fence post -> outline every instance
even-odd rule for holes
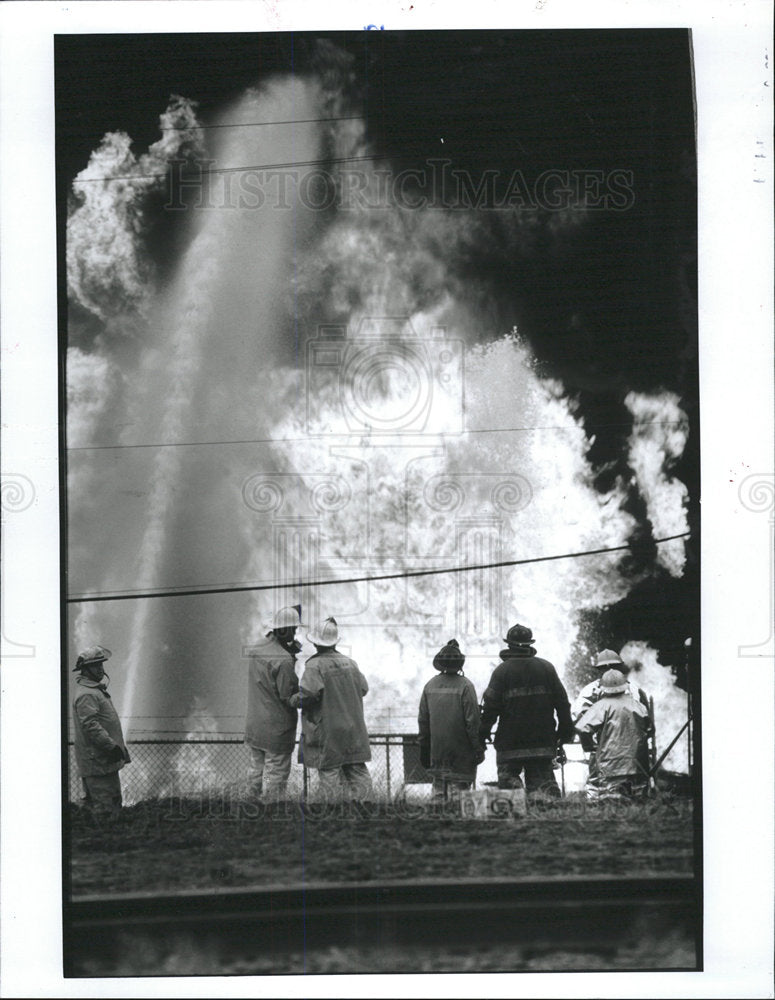
[[[386,745],[386,772],[387,794],[388,803],[391,799],[391,782],[390,759],[390,735],[389,732],[386,736],[385,747]]]

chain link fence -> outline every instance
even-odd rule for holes
[[[131,805],[145,800],[220,794],[239,796],[247,794],[249,750],[240,737],[209,735],[204,736],[128,740],[127,745],[132,761],[120,772],[124,804]],[[368,765],[376,795],[384,799],[392,799],[408,785],[430,785],[431,777],[420,767],[417,735],[409,733],[372,733],[370,737],[372,760]],[[317,770],[306,768],[298,762],[298,742],[293,755],[288,790],[290,797],[314,795],[317,784]],[[71,801],[78,802],[84,795],[75,760],[74,746],[69,742],[69,789]]]

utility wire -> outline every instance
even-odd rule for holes
[[[254,122],[221,123],[206,125],[199,124],[184,126],[171,126],[160,128],[160,132],[177,131],[190,131],[216,129],[277,125],[290,125],[306,123],[322,123],[332,121],[338,121],[364,119],[364,114],[341,116],[333,117]]]
[[[362,430],[335,435],[328,433],[309,434],[304,437],[292,438],[279,438],[219,440],[184,442],[169,442],[75,446],[67,448],[67,452],[156,448],[215,446],[221,445],[226,446],[254,444],[283,444],[298,443],[318,438],[341,437],[360,437],[369,436],[368,431]],[[560,430],[567,429],[561,425],[544,425],[529,427],[477,428],[458,432],[447,432],[449,436],[463,436],[471,434],[480,434]],[[673,421],[649,421],[638,424],[638,428],[649,426],[679,426],[687,422],[684,419]],[[613,422],[611,423],[598,423],[586,425],[590,430],[595,429],[633,426],[628,422]],[[372,439],[376,442],[385,435],[380,434]],[[443,431],[437,435],[421,435],[430,437],[437,436],[445,436]]]
[[[287,583],[279,583],[162,591],[151,591],[109,596],[84,596],[67,598],[66,604],[92,603],[165,597],[176,597],[259,591],[314,588],[328,586],[458,573],[583,557],[592,555],[632,550],[632,543],[621,546],[547,556],[437,569],[418,570],[368,576]],[[679,534],[653,540],[654,545],[690,536],[689,531]]]

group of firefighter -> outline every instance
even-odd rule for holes
[[[640,796],[647,792],[650,775],[649,743],[653,741],[653,716],[646,695],[628,677],[628,668],[614,651],[602,650],[594,661],[601,675],[583,688],[572,704],[553,664],[537,655],[531,629],[518,623],[508,630],[498,664],[479,703],[473,683],[463,675],[465,656],[453,638],[432,659],[437,674],[423,687],[418,714],[420,762],[431,778],[434,799],[454,798],[473,784],[497,721],[494,739],[499,789],[524,788],[528,795],[561,796],[554,772],[557,759],[564,759],[563,745],[573,743],[578,735],[590,766],[585,790],[589,797]],[[367,801],[374,795],[368,766],[372,754],[362,706],[369,684],[355,661],[337,649],[340,627],[331,616],[306,634],[317,652],[307,659],[299,679],[295,661],[302,648],[295,634],[302,625],[299,606],[282,608],[266,626],[264,638],[250,650],[245,735],[249,755],[248,794],[271,802],[286,798],[299,715],[301,720],[298,760],[318,773],[318,795],[327,798]],[[115,815],[121,806],[120,769],[130,761],[117,714],[106,687],[103,663],[112,655],[104,646],[93,646],[79,654],[75,668],[79,689],[74,701],[75,751],[87,805],[94,814]]]

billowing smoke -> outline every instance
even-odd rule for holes
[[[661,757],[673,739],[682,729],[687,720],[688,707],[687,692],[676,686],[670,671],[659,662],[659,654],[646,643],[639,641],[627,643],[621,650],[622,659],[631,669],[630,678],[650,696],[654,699],[657,755]],[[688,729],[684,728],[683,732],[663,761],[662,767],[672,771],[686,773],[689,766],[689,748]]]
[[[202,133],[196,118],[195,103],[174,95],[160,118],[161,139],[149,147],[148,152],[138,157],[132,153],[132,139],[123,132],[109,132],[74,182],[67,229],[67,274],[70,305],[79,307],[103,323],[103,332],[118,329],[128,332],[132,325],[146,316],[153,293],[154,272],[144,244],[146,224],[145,210],[149,192],[164,190],[169,161],[200,158],[203,152]]]
[[[315,588],[308,582],[494,563],[625,545],[637,525],[621,478],[600,491],[589,453],[592,442],[561,382],[542,377],[525,342],[513,331],[500,329],[485,277],[466,280],[466,263],[495,238],[526,253],[541,221],[515,213],[484,221],[473,211],[366,209],[361,203],[317,212],[308,200],[236,200],[232,169],[249,164],[313,163],[325,151],[338,157],[368,155],[361,124],[253,125],[330,116],[348,103],[332,96],[335,80],[279,78],[225,109],[209,155],[217,164],[199,208],[191,197],[185,243],[169,280],[161,283],[144,248],[146,177],[176,156],[205,156],[191,105],[180,99],[171,113],[179,127],[135,161],[125,137],[110,135],[88,170],[136,180],[89,187],[81,174],[68,239],[71,299],[98,329],[91,354],[76,344],[69,355],[69,443],[119,443],[121,448],[74,452],[70,461],[70,590],[76,593],[260,584],[289,586],[253,595],[227,594],[84,606],[72,624],[73,644],[99,640],[114,650],[113,683],[133,729],[203,729],[192,720],[206,712],[221,731],[240,731],[244,704],[244,648],[256,639],[275,608],[301,600],[307,623],[335,612],[349,648],[371,680],[370,719],[388,711],[411,718],[434,651],[454,633],[468,655],[466,670],[481,694],[508,625],[517,619],[533,626],[540,652],[566,671],[582,613],[618,602],[640,577],[622,569],[620,553],[451,574]],[[683,444],[653,422],[682,419],[676,400],[632,395],[627,402],[636,418],[628,457],[655,536],[680,530],[684,522],[682,485],[668,476]],[[554,240],[580,224],[578,213],[545,221]],[[374,165],[366,161],[357,183],[368,193],[381,183]],[[659,551],[671,573],[682,574],[681,555]],[[298,167],[292,181],[302,189],[311,167]],[[350,184],[341,170],[333,183]]]
[[[629,463],[634,472],[638,488],[646,503],[647,513],[655,537],[667,537],[688,532],[687,510],[688,492],[684,483],[670,475],[672,468],[683,453],[687,441],[689,429],[687,415],[680,409],[678,396],[666,392],[653,396],[630,392],[624,401],[634,418],[633,431],[629,441]],[[659,546],[657,553],[658,562],[668,570],[672,576],[681,577],[685,564],[685,542],[679,539]]]

